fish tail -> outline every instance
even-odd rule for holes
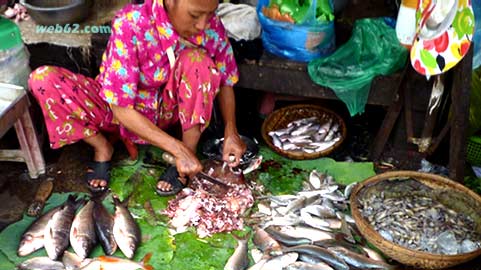
[[[152,253],[147,253],[143,258],[141,261],[142,261],[142,263],[146,265],[150,260],[152,257]]]
[[[154,270],[153,266],[148,264],[148,263],[152,257],[152,253],[147,253],[143,258],[141,261],[141,265],[142,264],[144,269],[147,270]]]
[[[247,241],[250,237],[252,232],[251,231],[247,233],[243,236],[242,237],[237,235],[233,233],[231,234],[236,240],[241,241]]]

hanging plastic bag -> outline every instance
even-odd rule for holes
[[[408,54],[407,50],[402,46],[398,42],[395,31],[392,27],[388,26],[383,18],[375,18],[373,19],[363,19],[356,21],[352,35],[349,41],[339,48],[331,56],[314,60],[308,64],[308,71],[311,78],[314,82],[320,85],[331,88],[340,99],[346,104],[351,116],[362,113],[366,104],[372,80],[375,76],[391,74],[405,65]]]
[[[312,0],[308,9],[303,17],[298,19],[302,24],[295,24],[287,22],[277,21],[266,17],[262,12],[262,8],[270,6],[269,0],[259,0],[257,8],[257,12],[262,28],[262,39],[264,47],[267,51],[275,55],[298,61],[307,62],[311,60],[329,55],[335,50],[335,40],[334,25],[333,21],[323,21],[316,18],[317,1],[324,1],[322,0]]]

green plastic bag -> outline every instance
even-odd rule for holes
[[[314,82],[320,85],[331,88],[340,99],[346,104],[351,116],[362,113],[366,104],[372,80],[375,76],[391,74],[404,66],[409,52],[403,47],[399,43],[394,29],[386,24],[384,18],[369,18],[356,21],[351,38],[347,43],[340,47],[331,55],[325,58],[315,59],[308,64],[308,71],[311,78]]]

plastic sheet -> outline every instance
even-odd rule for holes
[[[394,29],[387,25],[384,18],[376,18],[374,19],[364,19],[356,21],[352,36],[349,41],[339,48],[335,53],[328,57],[311,61],[308,66],[308,71],[311,78],[315,83],[333,89],[335,93],[346,105],[351,115],[352,116],[363,112],[368,96],[372,80],[375,76],[391,74],[401,68],[405,65],[408,54],[407,50],[399,44]]]

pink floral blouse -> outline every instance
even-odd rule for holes
[[[119,106],[132,108],[140,112],[154,123],[157,123],[160,92],[170,76],[170,65],[166,50],[172,45],[176,56],[186,45],[179,43],[179,36],[170,22],[161,1],[146,0],[144,4],[138,5],[128,5],[118,12],[112,24],[112,33],[105,52],[102,58],[102,62],[97,80],[102,86],[100,95],[107,103]],[[238,80],[238,72],[231,45],[228,40],[226,32],[219,18],[214,16],[204,31],[195,36],[191,37],[188,41],[206,50],[213,60],[221,74],[221,86],[233,86]]]

